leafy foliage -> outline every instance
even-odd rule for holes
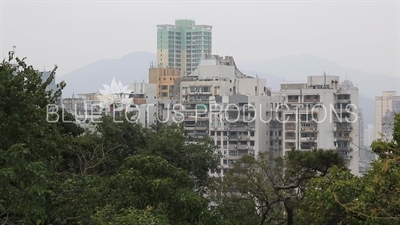
[[[215,188],[214,198],[218,205],[219,209],[226,218],[231,218],[240,224],[294,224],[295,213],[303,199],[306,191],[306,185],[309,180],[316,177],[323,177],[328,173],[328,169],[335,165],[342,167],[344,166],[344,161],[336,152],[319,149],[311,151],[290,151],[285,159],[279,158],[273,158],[272,154],[268,153],[260,153],[257,157],[251,156],[247,156],[240,159]]]

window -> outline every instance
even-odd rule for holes
[[[168,97],[168,93],[166,92],[161,92],[161,97]]]
[[[161,90],[168,90],[168,86],[166,85],[161,85]]]

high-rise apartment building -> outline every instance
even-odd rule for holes
[[[209,119],[207,113],[204,115],[199,115],[199,113],[209,110],[209,103],[210,97],[216,97],[238,95],[256,96],[264,94],[266,91],[266,79],[263,79],[251,77],[244,74],[237,68],[233,58],[227,56],[223,58],[216,55],[210,56],[203,56],[202,60],[197,68],[191,75],[177,79],[175,83],[175,99],[182,104],[184,108],[182,111],[185,115],[185,123],[186,127],[191,127],[187,132],[195,138],[200,138],[208,134],[208,123]],[[199,120],[203,120],[202,124]]]
[[[397,96],[395,91],[384,91],[382,96],[375,97],[375,138],[384,138],[390,140],[391,138],[391,132],[393,120],[393,113],[400,113],[400,96]]]
[[[212,51],[212,26],[208,25],[196,25],[194,20],[176,20],[174,25],[165,24],[161,25],[157,25],[157,62],[160,67],[175,68],[180,70],[181,75],[188,75],[196,68],[201,59],[202,55],[210,55]]]
[[[369,148],[374,140],[376,139],[375,134],[376,136],[375,127],[375,126],[371,124],[368,124],[367,128],[364,129],[364,139],[365,137],[364,147]]]
[[[282,83],[280,92],[274,94],[284,98],[282,102],[277,102],[278,105],[283,103],[281,121],[285,121],[283,125],[282,140],[283,138],[283,154],[292,149],[302,150],[319,149],[335,149],[345,159],[349,168],[353,174],[358,174],[358,100],[358,90],[356,87],[348,88],[342,88],[339,76],[324,75],[320,76],[308,76],[308,83]]]

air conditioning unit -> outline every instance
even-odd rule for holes
[[[309,137],[306,139],[311,140],[311,138]]]
[[[239,140],[240,139],[243,137],[239,136]]]
[[[234,147],[236,150],[237,146],[237,145],[235,145]]]
[[[248,140],[251,138],[249,137],[245,138]]]
[[[304,131],[304,128],[301,128],[302,131]]]
[[[248,129],[247,125],[246,127],[245,125],[245,129]]]
[[[249,146],[247,146],[246,149],[249,149]]]

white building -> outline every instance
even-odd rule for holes
[[[157,88],[157,84],[147,83],[142,82],[144,83],[133,83],[128,86],[128,88],[131,92],[132,93],[128,96],[131,98],[135,99],[139,99],[141,100],[134,104],[154,104],[158,102],[157,94],[158,90]]]
[[[208,126],[206,125],[209,121],[207,113],[200,115],[199,112],[205,112],[209,110],[209,103],[210,97],[226,96],[230,96],[239,94],[253,96],[264,95],[267,91],[265,79],[254,78],[246,75],[239,71],[232,57],[227,56],[224,58],[215,55],[211,56],[204,56],[197,67],[189,76],[176,79],[174,86],[175,100],[183,105],[182,112],[185,116],[185,126],[190,134],[195,138],[200,138],[208,134]]]
[[[343,156],[353,174],[358,174],[358,91],[356,87],[344,89],[340,87],[340,76],[329,76],[325,74],[321,76],[308,76],[308,83],[281,83],[281,92],[274,94],[285,98],[285,107],[283,110],[283,117],[284,123],[282,135],[284,140],[283,153],[292,149],[307,150],[320,148],[325,149],[335,149]]]
[[[216,176],[223,176],[226,171],[234,165],[237,160],[246,155],[257,155],[259,152],[268,151],[268,148],[266,140],[267,126],[266,122],[267,120],[265,113],[268,100],[266,96],[250,96],[237,94],[239,95],[223,96],[210,97],[210,106],[211,110],[209,114],[209,135],[214,141],[223,155],[220,168],[211,172],[211,175]]]
[[[375,134],[376,134],[375,130],[375,126],[372,124],[368,124],[367,128],[365,129],[364,130],[364,147],[370,147],[373,141],[376,139]]]

